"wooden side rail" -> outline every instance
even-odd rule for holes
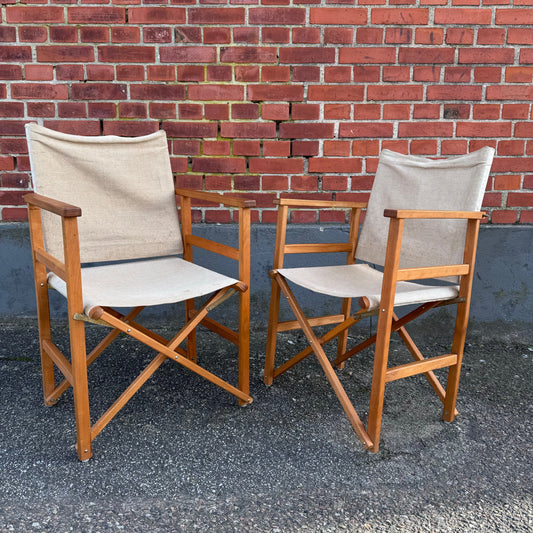
[[[384,216],[389,218],[408,219],[481,219],[487,216],[485,212],[457,211],[429,210],[400,210],[384,209]]]
[[[292,208],[307,208],[311,207],[320,208],[341,208],[362,209],[367,207],[367,203],[363,202],[340,201],[334,200],[325,200],[303,199],[280,198],[274,200],[274,205],[286,206]]]
[[[175,192],[178,196],[195,199],[228,206],[240,208],[251,208],[256,206],[256,201],[254,200],[231,197],[218,193],[199,191],[187,189],[176,188]]]

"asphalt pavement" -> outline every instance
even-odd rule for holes
[[[441,422],[441,404],[422,375],[387,385],[380,452],[372,455],[362,448],[314,357],[310,357],[266,387],[262,381],[265,338],[265,327],[252,327],[251,352],[251,391],[255,403],[241,408],[232,396],[168,360],[93,442],[93,459],[80,463],[74,450],[75,432],[71,394],[67,391],[55,407],[45,407],[42,398],[37,331],[33,319],[0,323],[0,532],[9,532],[259,532],[533,532],[532,472],[531,365],[533,357],[533,335],[526,328],[472,327],[469,331],[458,399],[459,415],[453,423]],[[103,412],[151,358],[151,351],[127,337],[120,337],[90,368],[91,409],[95,418]],[[346,364],[339,376],[361,417],[366,418],[370,386],[372,354],[369,350]],[[199,333],[199,360],[209,369],[235,382],[236,350],[208,331]],[[427,355],[449,352],[449,339],[435,328],[419,345]],[[280,334],[279,354],[295,353],[303,344],[302,335]],[[390,354],[400,363],[410,360],[398,340],[393,341]],[[68,331],[61,321],[54,326],[57,344],[65,346]],[[87,343],[93,344],[102,332],[100,327],[90,326]]]

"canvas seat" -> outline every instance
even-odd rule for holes
[[[34,191],[25,197],[28,206],[34,268],[45,404],[52,406],[69,387],[73,387],[78,456],[82,461],[92,457],[92,441],[163,363],[170,359],[237,397],[240,405],[253,402],[249,392],[249,342],[250,210],[255,201],[199,191],[175,189],[165,133],[161,131],[140,137],[99,136],[95,137],[65,134],[30,123],[26,128]],[[87,369],[122,331],[155,350],[155,357],[105,412],[92,422],[89,402]],[[234,386],[199,364],[196,351],[196,327],[204,325],[236,346],[238,354],[237,382]],[[225,206],[238,211],[239,228],[235,247],[194,235],[192,231],[193,209],[195,205]],[[184,325],[172,339],[165,339],[139,323],[136,318],[145,306],[184,302]],[[62,353],[52,339],[48,289],[55,289],[67,299],[70,342],[70,353]],[[229,276],[193,263],[193,248],[200,248],[236,261],[235,276]],[[237,327],[230,327],[206,315],[236,292],[238,296]],[[85,323],[101,324],[112,329],[89,353],[85,348]],[[62,373],[64,379],[56,384],[55,368]],[[196,307],[195,299],[200,297],[202,302]]]
[[[443,403],[443,420],[452,421],[457,414],[456,400],[468,319],[479,225],[484,215],[480,210],[494,154],[494,149],[486,147],[467,155],[440,159],[400,154],[387,150],[382,151],[368,204],[343,201],[320,201],[284,198],[277,200],[278,216],[270,306],[264,376],[267,385],[314,352],[361,442],[369,451],[378,452],[386,383],[423,373]],[[290,210],[319,208],[350,210],[349,241],[342,243],[288,243],[287,227]],[[434,308],[450,304],[457,304],[457,314],[449,354],[425,358],[405,328],[406,324]],[[347,360],[375,343],[372,383],[366,425],[360,418],[339,379],[333,366],[342,369]],[[321,316],[306,316],[292,289],[293,285],[324,295],[342,298],[339,314]],[[283,265],[288,254],[322,253],[347,253],[346,264],[287,268]],[[278,333],[302,330],[311,345],[275,366]],[[377,333],[354,347],[348,348],[348,330],[363,318],[378,315]],[[389,343],[392,332],[398,332],[415,361],[403,364],[389,365]],[[280,320],[280,299],[282,292],[297,320]],[[330,362],[322,346],[337,339],[336,357]],[[446,388],[441,385],[433,370],[449,368]],[[334,326],[319,338],[313,328],[328,325]],[[399,318],[396,308],[413,305]],[[359,310],[352,311],[353,298],[358,300]],[[359,233],[359,226],[363,209],[366,217]]]

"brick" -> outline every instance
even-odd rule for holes
[[[381,109],[382,109],[380,104],[354,104],[354,119],[359,120],[377,120],[381,119]]]
[[[335,211],[331,210],[327,210],[321,209],[318,214],[319,216],[319,223],[339,223],[344,224],[346,221],[346,213],[342,210]]]
[[[367,22],[367,9],[349,7],[345,8],[339,7],[318,7],[309,9],[309,19],[311,24],[330,25],[332,24],[337,25],[341,24],[350,25],[365,25]]]
[[[207,77],[207,81],[232,81],[232,68],[228,65],[208,65],[206,69]]]
[[[318,191],[318,176],[292,176],[290,180],[290,186],[291,190],[296,191]]]
[[[449,86],[444,85],[440,86],[431,86],[427,88],[427,100],[466,100],[479,101],[482,97],[482,87],[476,86]]]
[[[436,140],[430,139],[426,139],[422,140],[414,140],[410,142],[410,152],[415,155],[437,155],[437,150],[438,144]]]
[[[487,100],[522,100],[531,101],[533,98],[533,86],[518,86],[511,85],[507,86],[488,86],[486,92],[486,96]]]
[[[163,27],[144,27],[142,35],[143,35],[143,41],[146,43],[168,43],[172,42],[172,33],[171,28]]]
[[[533,122],[518,122],[515,126],[514,132],[514,136],[516,137],[533,138]]]
[[[471,80],[472,69],[469,67],[446,67],[444,75],[444,82],[449,83],[454,83],[452,82],[461,83],[469,83]]]
[[[100,135],[100,123],[96,120],[44,120],[44,126],[54,130],[76,135],[84,135],[95,136]]]
[[[385,44],[407,44],[411,43],[413,36],[413,32],[411,28],[396,28],[387,28],[385,34]]]
[[[114,67],[110,65],[87,65],[86,68],[87,75],[87,79],[91,81],[114,81]]]
[[[292,120],[319,120],[320,114],[320,106],[317,104],[293,104],[292,109]]]
[[[261,29],[262,37],[262,43],[290,43],[290,32],[289,28],[281,28],[277,27],[273,28],[269,27],[265,27]]]
[[[211,47],[181,46],[179,47],[165,47],[160,49],[160,59],[162,63],[214,63],[216,60],[216,48]]]
[[[234,67],[235,77],[235,81],[240,82],[255,82],[259,81],[259,67],[254,65],[248,66],[238,65]]]
[[[339,51],[339,63],[342,64],[346,63],[357,64],[375,64],[396,63],[396,49],[392,47],[360,47],[358,48],[341,48]]]
[[[101,62],[124,63],[153,63],[155,60],[155,48],[150,46],[129,46],[124,45],[120,46],[98,46],[98,58]]]
[[[179,118],[183,120],[201,120],[203,116],[202,111],[202,104],[186,104],[178,104],[179,114]]]
[[[84,84],[73,84],[71,88],[72,92],[72,96],[74,99],[95,100],[123,100],[127,98],[127,87],[125,84],[103,83],[94,83],[88,84],[82,83]]]
[[[466,153],[468,149],[467,145],[467,141],[461,140],[443,140],[441,143],[441,155],[461,155]]]
[[[349,141],[337,141],[339,140],[332,141],[324,140],[324,156],[349,156],[351,148]]]
[[[280,63],[298,64],[309,63],[331,63],[335,62],[335,50],[331,48],[293,47],[295,48],[280,48],[279,53],[279,59]]]
[[[80,46],[62,46],[56,45],[54,46],[37,46],[36,50],[37,56],[37,61],[42,62],[90,62],[94,61],[94,52],[93,47],[84,45]]]
[[[150,117],[154,118],[169,119],[176,119],[176,105],[169,103],[162,103],[156,102],[149,104],[149,113]]]
[[[401,47],[399,51],[399,55],[398,59],[399,63],[418,64],[439,64],[454,63],[454,50],[450,48],[434,48],[430,47],[408,48]]]
[[[80,81],[84,80],[85,76],[84,72],[83,65],[66,65],[57,65],[55,69],[56,75],[56,80]]]
[[[508,122],[501,123],[497,122],[459,122],[456,126],[456,135],[459,137],[486,137],[490,138],[497,137],[510,137],[512,132],[512,123]]]
[[[242,86],[234,85],[214,85],[193,85],[189,86],[188,94],[189,100],[216,101],[221,101],[244,100],[244,89]]]
[[[233,104],[231,110],[231,115],[233,119],[255,119],[259,118],[259,104],[242,103],[244,104]]]
[[[347,83],[351,81],[352,69],[347,66],[343,67],[325,67],[324,80],[327,83]]]
[[[259,176],[241,175],[243,176],[235,176],[234,185],[236,190],[261,190],[261,180]]]
[[[268,8],[249,8],[249,24],[266,25],[299,25],[305,23],[306,10],[303,8],[282,7]]]
[[[211,27],[207,28],[204,28],[203,33],[204,33],[203,42],[206,44],[227,44],[231,42],[231,32],[229,28]]]
[[[451,137],[453,133],[453,128],[454,126],[452,122],[440,122],[418,122],[400,123],[398,133],[400,137]]]
[[[71,7],[67,8],[67,12],[68,22],[72,24],[122,24],[126,22],[126,12],[125,8],[115,7],[99,6],[97,7]]]
[[[473,48],[469,49],[465,48],[459,50],[459,59],[458,57],[459,64],[464,63],[471,65],[475,63],[482,64],[510,64],[514,63],[514,49],[510,48],[488,48]]]
[[[410,104],[385,104],[383,107],[383,119],[388,120],[409,120],[411,113]]]
[[[22,62],[31,61],[32,55],[31,47],[27,46],[0,46],[0,57],[3,62]]]
[[[3,221],[10,222],[23,222],[28,220],[28,212],[26,207],[20,208],[8,207],[4,207],[1,213]]]
[[[474,40],[474,30],[470,28],[455,28],[451,27],[446,29],[446,44],[469,45],[473,44]]]
[[[252,101],[302,101],[303,99],[304,89],[302,85],[293,85],[289,86],[285,85],[281,86],[273,85],[265,86],[267,85],[250,85],[247,87],[248,95],[248,99]]]
[[[322,176],[322,187],[324,191],[332,191],[336,190],[341,191],[345,191],[348,184],[348,180],[346,176]]]
[[[533,193],[521,192],[509,192],[507,196],[507,207],[533,207]]]
[[[533,171],[533,158],[529,157],[498,157],[493,161],[492,172],[497,173],[505,173],[509,172],[513,173],[524,172],[529,172]]]
[[[337,86],[333,85],[329,86],[319,85],[311,85],[308,89],[308,101],[363,101],[364,97],[364,86],[355,85],[347,86]]]
[[[265,191],[272,190],[287,190],[289,187],[288,183],[289,181],[287,176],[275,175],[263,175],[261,178],[261,189]]]
[[[186,26],[181,26],[179,27],[175,27],[174,29],[175,43],[202,43],[202,32],[201,28]]]
[[[188,8],[188,20],[189,24],[244,24],[245,20],[245,8],[231,8],[225,7],[221,8],[205,7],[200,8]]]
[[[206,189],[211,190],[232,190],[232,175],[206,175],[205,178],[205,185]]]
[[[370,101],[375,100],[379,101],[394,100],[396,101],[401,100],[413,100],[417,101],[422,99],[423,93],[423,87],[419,85],[406,85],[400,86],[393,85],[385,86],[369,86],[367,89],[367,99]]]
[[[185,87],[181,85],[146,84],[134,84],[130,86],[130,95],[132,99],[139,100],[184,100],[186,97]]]
[[[295,44],[320,44],[321,40],[321,32],[319,28],[294,28],[292,31],[292,42]]]
[[[51,100],[68,99],[68,89],[66,85],[62,84],[27,83],[22,84],[12,84],[11,89],[12,98],[17,99],[32,99]]]
[[[505,81],[509,83],[529,83],[533,82],[533,67],[507,67],[505,71]]]
[[[140,42],[140,28],[136,27],[111,27],[111,41],[114,43],[136,43]]]
[[[233,29],[233,39],[235,43],[240,43],[257,44],[259,41],[259,28],[237,27]]]
[[[517,217],[517,212],[510,210],[493,210],[491,214],[491,220],[493,224],[512,224],[516,223]]]
[[[80,41],[86,43],[102,43],[109,42],[109,28],[104,26],[97,26],[93,27],[80,27]]]
[[[292,139],[296,138],[301,139],[309,139],[316,138],[320,139],[327,138],[334,138],[334,123],[281,123],[279,130],[279,137]]]
[[[249,163],[249,169],[251,173],[266,174],[299,174],[303,172],[303,159],[299,158],[250,158]]]
[[[388,25],[394,24],[401,25],[424,25],[428,23],[429,19],[429,10],[426,8],[404,8],[400,9],[394,8],[373,8],[371,14],[371,24]]]
[[[217,157],[215,158],[202,158],[194,158],[192,162],[192,172],[227,173],[241,173],[246,171],[246,163],[245,159],[241,158]]]
[[[263,144],[263,157],[289,157],[291,152],[291,146],[290,141],[272,141],[264,140],[262,144]]]
[[[177,174],[176,177],[176,188],[187,188],[195,190],[202,190],[203,186],[203,179],[201,175],[190,175],[192,174],[181,175]]]
[[[393,133],[393,123],[367,123],[361,122],[359,123],[341,123],[339,126],[339,137],[371,138],[383,138],[392,137]]]
[[[27,113],[29,117],[51,117],[55,116],[55,107],[53,103],[43,102],[27,102]]]
[[[533,9],[512,7],[513,8],[506,8],[496,9],[496,14],[495,21],[497,25],[518,25],[520,26],[533,24]]]
[[[500,106],[497,104],[478,104],[473,106],[473,116],[474,120],[496,120],[500,118]]]
[[[533,54],[531,49],[522,49],[520,52],[520,63],[523,64],[533,64]]]
[[[4,102],[0,101],[0,116],[3,118],[1,119],[10,118],[24,117],[24,104],[20,102]]]
[[[233,142],[233,155],[238,156],[259,156],[261,147],[260,142],[255,140],[238,140],[236,138]]]
[[[290,211],[290,222],[293,223],[312,224],[316,223],[317,219],[317,211],[302,210]]]
[[[197,140],[185,139],[181,139],[177,140],[172,140],[172,153],[175,155],[201,155],[201,141]]]
[[[319,149],[319,141],[291,141],[291,150],[292,156],[313,156],[318,155]]]
[[[527,120],[529,112],[529,104],[504,104],[502,107],[502,118],[507,119],[522,119]],[[496,104],[492,104],[498,107],[500,107]]]
[[[229,104],[204,104],[204,114],[206,119],[211,120],[225,120],[229,119]]]
[[[273,123],[259,123],[261,122],[245,123],[229,122],[227,123],[222,123],[220,127],[220,133],[222,137],[229,138],[276,138],[276,125]]]
[[[175,67],[168,65],[148,65],[147,70],[147,76],[148,80],[153,81],[176,81],[176,71]]]
[[[352,179],[351,190],[366,190],[368,191],[372,189],[374,178],[373,176],[353,176]]]
[[[5,171],[9,171],[14,170],[15,166],[15,158],[11,156],[1,156],[0,154],[0,170]]]
[[[309,159],[309,172],[323,172],[346,173],[358,173],[362,171],[362,159],[353,157],[348,158],[326,157],[317,157]]]
[[[217,138],[217,123],[197,122],[187,122],[181,121],[177,122],[165,121],[162,129],[164,129],[169,137],[188,138]]]
[[[474,81],[478,83],[499,83],[501,80],[501,75],[502,69],[499,67],[476,67],[474,70]]]
[[[529,223],[533,223],[533,210],[521,210],[520,215],[520,223],[525,223],[523,224]]]
[[[384,31],[382,28],[368,27],[361,28],[357,28],[356,33],[356,42],[359,44],[381,44],[383,40]]]
[[[50,28],[50,39],[52,42],[77,43],[78,39],[78,32],[77,28],[73,27],[64,26],[54,27],[54,26]],[[46,29],[42,28],[45,34],[46,36]]]
[[[478,30],[477,43],[479,45],[503,45],[505,42],[505,38],[506,30],[503,28],[481,28]]]
[[[273,47],[260,47],[243,46],[239,47],[235,47],[221,48],[220,57],[221,62],[230,63],[274,63],[276,60],[277,49]]]
[[[63,118],[83,118],[87,116],[87,111],[86,104],[82,102],[59,102],[57,107],[58,113],[58,117]]]
[[[410,79],[410,68],[403,66],[383,66],[382,81],[385,82],[408,82]]]
[[[22,42],[45,42],[48,38],[48,33],[46,27],[20,26],[19,29],[19,40]]]
[[[287,120],[289,117],[289,109],[290,109],[288,104],[262,104],[261,109],[262,112],[261,115],[264,120]]]
[[[324,44],[352,44],[353,40],[353,30],[350,28],[342,28],[326,27],[324,30]]]
[[[266,82],[290,82],[290,67],[286,66],[263,66],[261,70],[261,81]]]
[[[516,44],[529,45],[533,44],[533,32],[528,28],[507,28],[507,44]]]
[[[320,67],[305,65],[296,65],[292,67],[293,77],[293,82],[316,82],[320,81]]]
[[[50,81],[54,79],[54,67],[51,65],[31,64],[30,66],[29,64],[25,66],[25,77],[26,81]]]
[[[30,185],[30,180],[28,175],[23,173],[3,173],[1,181],[2,187],[24,189],[28,188]]]
[[[413,108],[413,119],[435,119],[440,117],[440,104],[415,104]]]
[[[144,65],[135,65],[121,64],[116,66],[116,77],[117,81],[144,81],[145,74]]]
[[[494,190],[516,190],[520,189],[521,181],[521,175],[498,175],[500,176],[495,176],[494,181]]]
[[[351,119],[351,104],[324,104],[324,120],[336,120]]]
[[[443,29],[439,28],[416,28],[415,39],[415,44],[440,45],[442,45],[444,37],[444,33]]]
[[[36,6],[6,6],[6,21],[9,23],[40,23],[47,24],[64,22],[64,8],[57,6],[48,6],[44,7]]]
[[[131,24],[180,24],[186,22],[186,9],[179,7],[157,7],[133,7],[128,9],[128,22]]]
[[[452,25],[450,24],[471,25],[488,25],[491,23],[492,13],[492,9],[454,8],[435,8],[434,18],[435,24]]]
[[[1,25],[0,26],[0,42],[15,42],[17,38],[16,32],[16,28],[14,27],[9,27]],[[1,16],[0,19],[1,21]]]
[[[225,209],[220,209],[216,210],[212,209],[207,209],[205,212],[205,223],[228,223],[232,222],[231,218],[231,214],[229,210]]]
[[[147,117],[147,111],[146,104],[138,102],[120,102],[118,107],[119,111],[119,118],[137,118],[142,119]]]

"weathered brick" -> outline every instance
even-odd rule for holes
[[[250,158],[249,162],[250,172],[262,174],[299,174],[303,172],[303,159],[299,158]]]
[[[186,22],[186,9],[181,7],[132,7],[128,9],[128,22],[131,24],[181,24]]]
[[[18,99],[32,99],[51,100],[68,99],[68,87],[63,84],[26,83],[23,84],[13,84],[11,87],[11,93],[13,98]]]
[[[141,100],[184,100],[186,97],[186,91],[184,86],[180,85],[148,84],[135,84],[130,86],[130,94],[132,99]]]
[[[363,25],[367,23],[367,9],[348,7],[344,8],[338,7],[318,7],[316,8],[310,8],[309,13],[310,24],[324,24],[328,25],[333,24],[338,25],[342,24],[349,25]]]
[[[220,52],[220,58],[221,62],[230,63],[274,63],[276,60],[276,48],[272,47],[254,47],[241,47],[234,47],[222,48]]]
[[[169,137],[188,138],[217,138],[217,123],[199,122],[187,122],[181,121],[177,122],[165,121],[163,124],[163,128]]]
[[[388,25],[392,24],[405,25],[418,25],[427,24],[429,19],[429,10],[426,8],[404,8],[400,9],[394,8],[372,8],[371,19],[372,24],[377,24]]]
[[[335,60],[335,50],[331,48],[293,47],[295,48],[281,48],[279,52],[279,59],[280,63],[298,64],[307,63],[333,63]]]
[[[190,85],[188,91],[189,100],[223,101],[240,100],[244,100],[244,89],[242,86],[232,85],[204,85]]]
[[[47,24],[64,22],[64,8],[57,6],[6,6],[6,21],[9,23],[40,23]]]
[[[201,8],[189,8],[188,13],[188,20],[190,24],[243,24],[245,21],[245,8],[232,8],[224,7],[222,8],[206,7]]]
[[[193,172],[226,173],[241,173],[246,171],[246,163],[245,159],[241,158],[220,157],[214,158],[194,158],[192,162],[192,168]]]
[[[216,48],[210,47],[181,46],[179,47],[166,47],[160,49],[160,58],[162,63],[214,63],[216,60]]]
[[[435,24],[449,24],[472,25],[487,25],[491,23],[492,13],[491,9],[469,8],[436,8],[434,16],[435,18]]]
[[[263,7],[259,8],[249,8],[249,24],[268,25],[288,25],[303,24],[305,21],[306,12],[304,8],[280,7]]]
[[[127,84],[103,83],[93,83],[87,84],[83,83],[81,84],[73,84],[71,88],[73,98],[77,99],[92,100],[123,100],[127,98]]]
[[[360,123],[341,123],[339,127],[339,137],[373,138],[392,137],[393,133],[393,123],[366,123],[362,122]]]
[[[395,63],[396,59],[396,49],[393,47],[361,47],[357,48],[341,48],[339,51],[339,63],[364,64],[378,64]]]
[[[71,7],[67,8],[67,12],[68,22],[74,24],[121,24],[126,22],[126,12],[125,8],[117,7],[99,6],[97,7]]]
[[[247,138],[251,139],[256,138],[276,138],[276,124],[268,122],[267,123],[253,122],[229,122],[227,123],[222,123],[220,132],[222,137],[229,138]]]
[[[328,138],[334,138],[334,123],[280,123],[279,134],[280,138],[299,139]]]
[[[85,45],[79,46],[72,45],[70,46],[63,46],[55,45],[53,46],[37,46],[36,50],[37,54],[37,60],[40,62],[90,62],[94,61],[94,51],[93,47]]]
[[[249,85],[247,88],[248,98],[252,101],[299,101],[303,100],[304,89],[302,85],[285,85],[281,86],[275,85],[268,86],[262,85]]]

